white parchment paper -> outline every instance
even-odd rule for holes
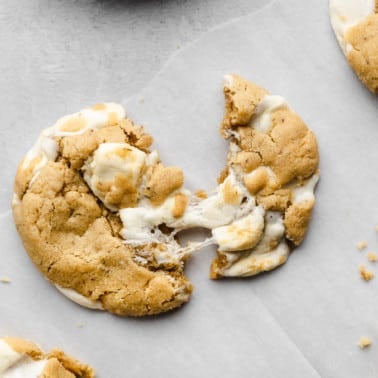
[[[166,165],[179,165],[185,171],[187,187],[210,189],[216,185],[216,178],[225,163],[227,144],[219,135],[218,129],[223,113],[222,76],[227,73],[237,73],[286,98],[317,135],[321,156],[321,180],[316,191],[317,201],[310,228],[304,243],[294,251],[286,265],[275,271],[252,279],[212,281],[208,279],[209,265],[215,251],[211,248],[204,249],[189,262],[186,272],[196,287],[192,300],[180,310],[161,316],[142,319],[121,318],[105,313],[83,309],[61,296],[34,268],[25,253],[13,225],[10,211],[0,217],[2,234],[0,275],[8,276],[12,282],[0,285],[0,334],[20,335],[40,341],[45,348],[59,346],[94,366],[100,377],[173,377],[377,377],[378,320],[377,279],[367,283],[359,278],[358,267],[362,262],[378,274],[378,267],[367,261],[367,250],[378,250],[377,234],[378,142],[378,101],[359,82],[347,64],[336,42],[329,22],[327,1],[311,0],[270,1],[264,8],[215,29],[173,56],[147,87],[133,97],[123,101],[131,118],[143,124],[155,138],[155,145]],[[373,345],[368,350],[360,350],[357,343],[364,334],[372,339]],[[369,243],[366,251],[358,251],[354,244],[364,239]]]

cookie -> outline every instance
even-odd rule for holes
[[[225,84],[226,112],[221,129],[222,136],[230,140],[227,164],[215,189],[208,195],[201,191],[192,193],[184,187],[184,175],[180,168],[163,166],[156,151],[149,151],[153,138],[126,117],[122,106],[115,104],[102,104],[62,118],[52,127],[43,131],[37,142],[21,163],[16,174],[13,210],[15,222],[29,256],[44,275],[68,298],[88,308],[106,310],[121,315],[140,316],[160,313],[180,306],[189,299],[193,287],[183,273],[185,261],[199,248],[214,243],[218,248],[217,256],[211,267],[211,278],[251,276],[274,268],[286,262],[291,246],[300,244],[307,228],[314,203],[313,191],[318,178],[318,151],[314,135],[281,97],[269,95],[265,90],[234,75],[229,75]],[[181,245],[176,238],[178,231],[200,227],[211,230],[211,237],[203,242]]]
[[[15,222],[29,256],[41,272],[67,297],[85,307],[106,310],[121,315],[139,316],[159,313],[178,307],[189,299],[193,287],[183,274],[183,265],[188,251],[181,249],[169,229],[163,225],[165,212],[171,213],[173,217],[179,217],[185,206],[185,195],[180,191],[183,181],[183,173],[179,168],[163,166],[156,151],[148,151],[153,139],[144,130],[125,117],[123,106],[111,103],[98,105],[59,119],[55,125],[43,131],[35,145],[27,154],[20,164],[16,176],[12,205]],[[130,233],[129,226],[124,227],[118,211],[122,208],[134,208],[141,202],[147,202],[155,208],[164,202],[165,208],[161,212],[162,219],[149,238],[144,238],[144,229],[132,240],[127,242],[121,237]]]
[[[212,263],[210,274],[211,278],[252,276],[275,268],[286,261],[291,249],[302,242],[309,223],[312,209],[315,201],[313,192],[319,177],[318,166],[319,159],[316,138],[297,114],[293,112],[282,97],[269,95],[265,90],[235,75],[228,75],[225,82],[226,110],[221,129],[222,136],[230,141],[227,164],[221,175],[218,186],[207,196],[200,192],[195,195],[180,187],[180,200],[184,210],[177,216],[165,210],[172,207],[171,202],[179,200],[171,198],[154,206],[148,198],[139,201],[138,206],[125,208],[119,211],[124,227],[121,233],[127,242],[145,241],[156,237],[156,229],[162,222],[175,232],[185,229],[201,227],[211,230],[211,238],[197,245],[190,245],[185,248],[199,248],[205,245],[214,244],[218,247],[217,257]],[[164,182],[162,175],[158,181]]]
[[[226,105],[225,113],[220,132],[230,143],[226,167],[219,180],[222,185],[227,185],[231,178],[244,193],[239,201],[241,206],[250,203],[250,211],[227,225],[212,231],[220,246],[217,256],[211,266],[211,278],[227,276],[250,276],[273,269],[286,262],[291,249],[301,243],[307,230],[315,200],[314,189],[319,177],[318,165],[319,159],[317,143],[315,136],[298,115],[293,111],[282,97],[269,94],[266,90],[235,75],[226,75],[224,89]],[[235,184],[229,193],[235,194]]]
[[[330,10],[331,22],[338,41],[349,63],[360,79],[372,93],[378,93],[378,0],[330,0]]]
[[[61,378],[91,378],[95,377],[94,371],[90,366],[83,364],[76,360],[68,356],[62,351],[58,349],[54,349],[48,353],[44,353],[36,344],[24,339],[12,337],[5,337],[0,340],[0,376],[4,378],[21,377]]]

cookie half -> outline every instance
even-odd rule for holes
[[[286,262],[291,249],[301,243],[308,227],[315,200],[314,189],[319,177],[318,165],[319,159],[317,143],[315,136],[298,115],[293,111],[282,97],[270,94],[262,88],[236,75],[228,75],[225,79],[224,89],[226,104],[225,114],[221,129],[222,136],[230,142],[226,167],[219,180],[223,185],[231,179],[245,192],[240,204],[250,203],[250,212],[236,219],[225,227],[214,229],[213,233],[220,246],[217,257],[211,266],[211,277],[216,278],[227,276],[250,276],[273,269]],[[230,193],[235,193],[233,188]]]
[[[36,344],[24,339],[12,337],[5,337],[0,340],[0,376],[4,378],[27,377],[65,378],[91,378],[95,377],[94,371],[91,367],[76,360],[68,356],[62,351],[58,349],[53,350],[48,353],[44,353]]]
[[[38,140],[20,164],[16,175],[13,208],[15,222],[29,256],[42,273],[67,297],[85,307],[105,310],[122,315],[140,316],[160,313],[178,307],[189,299],[193,287],[183,273],[185,262],[195,250],[210,244],[218,245],[218,254],[211,267],[211,277],[235,276],[240,277],[249,276],[273,269],[286,261],[292,246],[300,244],[306,231],[314,203],[313,191],[318,179],[318,152],[315,136],[289,107],[282,97],[269,95],[265,90],[235,75],[228,75],[225,83],[226,113],[220,132],[230,143],[226,166],[216,188],[208,195],[201,192],[192,193],[184,187],[184,174],[178,167],[164,167],[157,152],[149,150],[153,138],[126,117],[122,106],[115,104],[102,104],[62,118],[53,126],[43,131]],[[199,227],[210,229],[212,236],[203,242],[180,245],[176,237],[180,231]]]
[[[183,267],[187,252],[182,250],[169,229],[164,224],[164,217],[179,217],[185,206],[185,196],[180,190],[184,179],[181,169],[163,166],[156,151],[148,151],[153,138],[126,117],[122,106],[110,103],[97,105],[60,119],[50,128],[43,130],[38,140],[19,165],[15,180],[14,196],[12,205],[15,222],[29,256],[41,272],[66,296],[83,306],[94,309],[103,309],[121,315],[139,316],[159,313],[178,307],[189,299],[193,287],[183,274]],[[154,209],[164,203],[165,207],[160,212],[158,225],[151,230],[151,236],[146,238],[146,233],[143,229],[127,242],[122,235],[129,236],[131,227],[141,221],[137,217],[124,226],[120,216],[120,209],[137,207],[146,202]],[[154,223],[154,219],[147,219],[149,215],[145,214],[148,224]]]
[[[330,12],[331,22],[338,41],[349,63],[356,73],[361,81],[368,87],[371,92],[378,93],[378,0],[330,0]]]

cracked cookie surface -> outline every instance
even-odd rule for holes
[[[330,12],[332,25],[340,45],[349,63],[360,79],[370,91],[376,94],[378,93],[378,0],[330,0]]]
[[[67,355],[59,349],[53,349],[48,353],[44,353],[36,344],[24,339],[13,337],[5,337],[0,340],[0,376],[4,378],[21,377],[59,378],[95,378],[94,370],[90,366],[86,365]]]

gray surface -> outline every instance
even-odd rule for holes
[[[20,335],[38,341],[46,348],[58,346],[95,366],[101,377],[279,377],[376,377],[378,373],[376,358],[378,302],[376,298],[377,279],[367,284],[358,277],[358,264],[364,262],[373,270],[378,269],[366,262],[366,252],[357,251],[354,244],[367,238],[370,250],[378,249],[375,227],[378,223],[376,200],[378,151],[377,100],[362,87],[345,62],[330,28],[326,0],[275,0],[252,14],[263,2],[141,2],[36,2],[24,0],[24,7],[11,1],[1,2],[0,18],[6,30],[0,33],[6,53],[0,63],[5,73],[1,77],[3,103],[0,142],[6,154],[1,163],[1,204],[4,211],[0,217],[2,236],[0,276],[9,276],[13,283],[0,286],[0,334]],[[214,251],[206,248],[188,264],[187,273],[196,288],[191,302],[178,311],[163,316],[145,319],[123,319],[108,314],[85,310],[65,299],[39,275],[24,252],[8,211],[13,176],[17,162],[35,139],[41,128],[48,126],[58,117],[86,105],[105,100],[123,101],[132,117],[145,124],[156,140],[155,144],[167,164],[176,164],[184,168],[189,186],[211,188],[225,159],[226,145],[216,133],[222,111],[221,77],[231,70],[258,82],[274,93],[284,95],[316,133],[320,145],[322,178],[317,191],[317,203],[310,231],[303,245],[294,252],[286,265],[272,273],[254,279],[214,282],[207,279],[208,267]],[[356,345],[362,335],[370,336],[374,343],[371,349],[362,352]],[[31,22],[32,14],[39,19],[43,27]],[[26,31],[20,19],[26,19],[31,28]],[[16,15],[10,8],[17,8],[21,15]],[[242,18],[225,22],[243,14]]]

